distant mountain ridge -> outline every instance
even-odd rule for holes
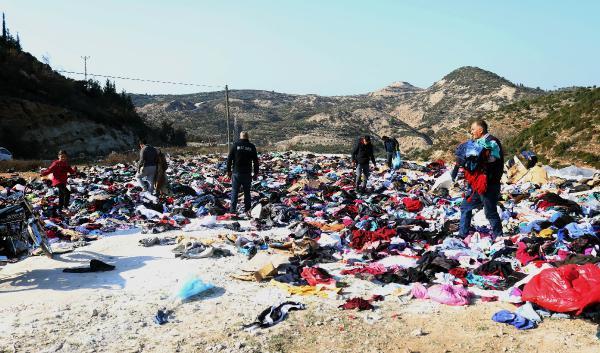
[[[230,90],[230,115],[237,118],[240,129],[248,130],[255,141],[261,144],[289,148],[337,152],[346,151],[358,135],[367,133],[377,137],[390,135],[398,137],[403,151],[412,153],[430,148],[440,136],[473,118],[480,117],[505,105],[526,98],[532,98],[544,95],[543,91],[517,85],[491,72],[475,67],[461,67],[445,76],[428,88],[423,89],[402,81],[396,82],[380,90],[362,95],[337,96],[297,95],[257,90]],[[187,95],[132,95],[133,101],[138,111],[147,123],[157,126],[164,121],[172,122],[174,126],[185,129],[189,140],[206,143],[223,143],[226,139],[224,92],[207,92]]]

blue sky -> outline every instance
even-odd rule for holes
[[[8,24],[13,33],[19,32],[24,48],[39,58],[48,54],[53,68],[77,71],[83,71],[82,54],[91,56],[88,71],[94,73],[216,85],[228,84],[233,89],[261,89],[292,93],[310,93],[333,95],[364,93],[381,88],[395,81],[407,81],[417,86],[426,87],[458,67],[467,65],[476,66],[492,71],[514,82],[546,89],[575,85],[600,85],[600,20],[600,1],[515,1],[383,1],[322,0],[274,1],[112,0],[94,1],[68,0],[2,0],[0,10],[6,12]],[[209,89],[116,80],[117,88],[136,93],[185,93]]]

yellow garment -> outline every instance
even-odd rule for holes
[[[539,232],[538,237],[547,238],[551,238],[554,233],[554,232],[550,227]]]
[[[275,280],[271,280],[269,283],[274,286],[286,291],[290,294],[295,295],[316,295],[320,297],[327,298],[337,295],[341,290],[341,288],[332,289],[321,287],[313,287],[308,285],[302,286],[293,286],[286,283],[279,282]]]
[[[522,181],[526,182],[530,182],[538,185],[542,185],[548,182],[548,176],[546,170],[542,167],[537,165],[533,167],[523,176]]]

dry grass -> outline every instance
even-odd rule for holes
[[[48,161],[38,160],[13,160],[9,161],[0,161],[0,172],[8,173],[17,172],[21,172],[38,171],[42,167],[47,167],[50,163]]]
[[[104,165],[127,164],[131,164],[138,160],[140,154],[134,151],[122,152],[114,152],[114,151],[102,159],[98,161],[98,164]]]

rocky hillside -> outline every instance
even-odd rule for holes
[[[511,156],[523,150],[533,150],[544,163],[559,166],[574,164],[600,168],[600,88],[573,88],[554,92],[542,96],[522,100],[506,105],[495,111],[487,113],[484,117],[489,124],[491,133],[501,139],[507,156]],[[423,158],[451,158],[455,147],[467,138],[467,125],[446,130],[445,136],[439,136],[434,145],[418,154]]]
[[[504,138],[507,151],[515,153],[526,148],[537,152],[544,161],[557,165],[575,163],[579,165],[583,164],[600,169],[600,88],[579,88],[572,90],[557,92],[534,99],[521,101],[504,107],[493,114],[489,114],[489,118],[498,135]]]
[[[135,111],[128,95],[116,93],[114,85],[109,82],[103,88],[95,81],[85,82],[68,79],[53,71],[51,67],[38,61],[35,57],[21,50],[20,44],[12,36],[0,37],[0,146],[8,148],[17,158],[53,158],[59,149],[65,149],[72,155],[99,155],[134,147],[138,135],[148,133],[148,129]]]
[[[362,95],[329,97],[314,95],[296,95],[254,90],[230,90],[230,115],[238,119],[238,129],[248,130],[254,140],[263,145],[336,152],[346,151],[359,134],[369,133],[377,137],[388,134],[398,137],[404,152],[414,152],[428,149],[449,131],[464,124],[469,119],[482,116],[512,102],[542,95],[542,91],[515,85],[509,81],[492,73],[475,67],[462,67],[452,72],[428,88],[422,89],[405,82],[397,82],[378,91]],[[133,95],[133,102],[146,122],[156,126],[166,121],[186,130],[190,141],[209,143],[223,143],[226,139],[224,92],[210,92],[186,95]]]

